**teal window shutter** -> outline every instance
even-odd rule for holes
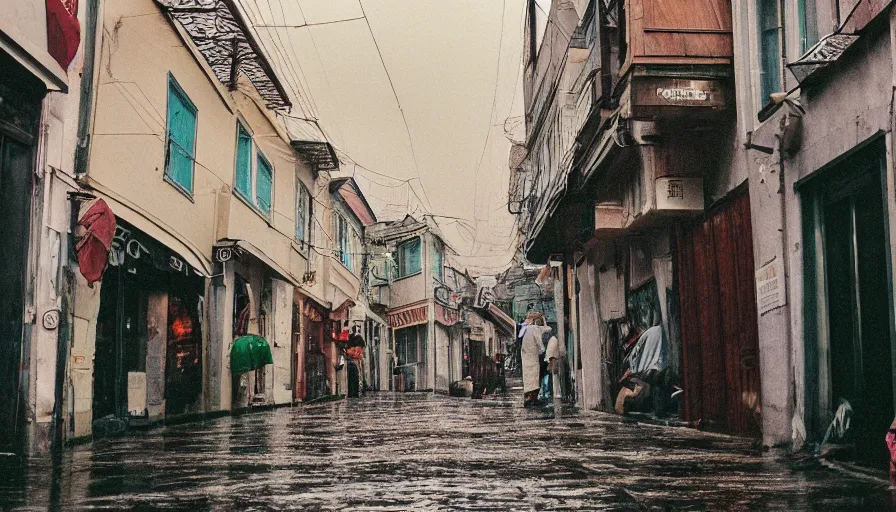
[[[193,179],[196,141],[197,109],[173,77],[169,75],[166,150],[167,158],[165,172],[168,179],[189,194],[193,193]]]
[[[405,242],[399,248],[399,277],[405,277],[422,271],[421,252],[421,242],[419,237]]]
[[[305,186],[301,182],[297,180],[296,203],[296,239],[300,241],[308,241],[307,237],[309,228],[308,223],[310,216],[309,204],[310,202],[310,194]]]
[[[251,198],[252,194],[252,171],[251,167],[252,159],[252,138],[240,122],[237,122],[237,148],[235,178],[235,189],[245,198]]]
[[[265,215],[270,216],[272,207],[272,197],[273,169],[271,165],[265,157],[258,152],[256,178],[256,205]]]

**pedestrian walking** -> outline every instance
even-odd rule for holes
[[[560,343],[557,337],[555,336],[551,327],[547,326],[544,330],[542,337],[543,342],[546,346],[545,355],[545,360],[548,366],[548,374],[550,375],[551,389],[554,398],[558,399],[563,397],[560,382],[560,375],[566,355],[566,347]]]
[[[540,385],[540,366],[542,355],[545,351],[542,335],[546,327],[543,316],[535,317],[526,330],[522,343],[521,351],[524,395],[524,406],[530,406],[535,405],[537,401]]]

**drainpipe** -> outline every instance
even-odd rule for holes
[[[86,23],[84,46],[84,58],[80,90],[79,112],[76,153],[75,158],[75,174],[77,178],[87,173],[90,144],[90,133],[94,102],[97,33],[99,4],[100,0],[89,0],[84,3]]]

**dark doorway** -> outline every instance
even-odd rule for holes
[[[677,236],[677,270],[680,295],[684,412],[686,421],[700,421],[704,428],[754,436],[761,435],[758,330],[750,203],[747,187],[740,187],[726,201],[689,228],[679,230]]]
[[[5,52],[0,51],[0,144],[0,201],[3,205],[3,221],[0,225],[0,336],[0,451],[16,451],[20,445],[24,414],[21,385],[21,371],[24,334],[23,318],[25,306],[28,244],[30,236],[34,163],[34,147],[40,116],[41,102],[46,92],[45,86]]]
[[[305,360],[305,401],[321,398],[330,394],[329,377],[327,359],[323,352],[324,325],[322,314],[317,316],[321,321],[308,321],[308,336]]]
[[[360,397],[360,391],[361,377],[359,367],[356,363],[351,362],[347,364],[348,397]]]
[[[847,442],[854,442],[859,460],[881,464],[889,457],[883,438],[894,418],[892,346],[890,323],[890,307],[887,217],[882,172],[884,165],[882,148],[874,147],[825,175],[813,191],[816,202],[816,221],[822,243],[816,272],[822,272],[827,287],[823,292],[827,303],[819,312],[826,324],[829,360],[819,359],[811,364],[823,370],[818,374],[827,376],[820,382],[821,393],[826,393],[817,427],[825,427],[844,400],[853,408],[852,431],[847,433]]]

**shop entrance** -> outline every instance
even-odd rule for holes
[[[103,274],[96,333],[93,397],[93,419],[100,420],[108,417],[147,419],[151,417],[193,411],[198,407],[202,388],[201,334],[201,305],[205,280],[164,246],[119,219],[111,255],[113,262]]]
[[[883,438],[894,418],[891,307],[887,220],[885,197],[883,148],[876,145],[824,175],[804,193],[807,272],[807,311],[815,310],[816,317],[807,321],[807,413],[812,412],[813,431],[821,437],[840,406],[846,403],[852,408],[851,430],[840,444],[854,444],[859,459],[870,462],[884,462],[888,456]]]
[[[331,394],[329,379],[329,371],[326,358],[323,351],[324,325],[323,314],[316,311],[316,319],[309,319],[308,326],[307,352],[305,358],[305,401],[318,399]]]
[[[747,187],[740,187],[719,207],[715,208],[689,228],[677,230],[677,270],[680,295],[684,413],[686,421],[700,421],[705,428],[758,437],[761,433],[760,402],[760,374],[758,344],[758,331],[750,201]]]

